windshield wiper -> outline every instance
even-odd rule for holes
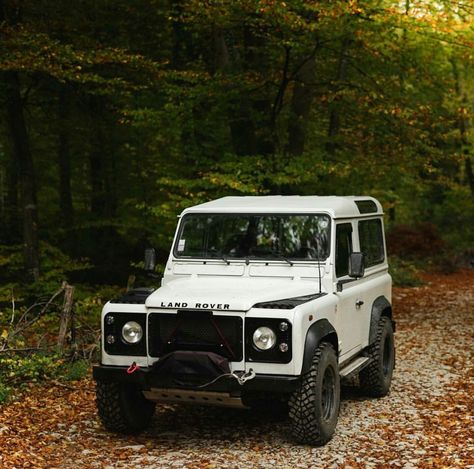
[[[221,257],[224,262],[228,265],[230,265],[230,262],[225,254],[222,254]]]
[[[293,266],[293,262],[286,257],[278,253],[272,253],[273,258],[275,258],[277,260],[282,260],[286,262],[291,266]]]

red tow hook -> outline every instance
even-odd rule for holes
[[[127,370],[127,374],[131,374],[138,370],[140,367],[135,363],[137,362],[133,362]]]

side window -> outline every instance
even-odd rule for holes
[[[348,274],[349,268],[349,256],[352,251],[352,225],[349,223],[345,223],[336,225],[336,251],[335,255],[336,271],[336,277],[341,277]]]
[[[384,262],[384,250],[383,237],[382,224],[380,219],[359,221],[358,226],[360,245],[361,250],[365,255],[365,265],[368,267]]]

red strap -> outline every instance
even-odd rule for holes
[[[127,374],[131,374],[138,370],[140,367],[135,363],[137,362],[133,362],[127,370]]]

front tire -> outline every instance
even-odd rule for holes
[[[291,395],[289,402],[289,416],[291,421],[292,433],[298,442],[318,446],[324,445],[332,438],[337,424],[340,402],[340,382],[336,352],[331,344],[324,342],[319,345],[314,354],[310,371],[303,376],[300,388]]]
[[[96,403],[100,419],[106,429],[115,432],[127,434],[136,434],[148,427],[155,411],[155,403],[146,400],[140,390],[133,386],[126,384],[113,382],[109,383],[97,381],[96,386]]]
[[[360,372],[359,378],[361,388],[366,395],[373,397],[383,397],[389,393],[395,362],[395,357],[394,336],[392,322],[389,317],[383,316],[378,323],[376,339],[368,348],[368,355],[371,360],[370,364]]]

